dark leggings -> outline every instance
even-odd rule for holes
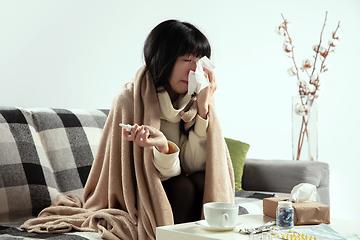
[[[167,196],[172,208],[174,219],[174,224],[196,221],[201,219],[201,215],[203,196],[204,189],[205,171],[200,171],[192,174],[188,176],[182,175],[174,177],[162,182],[164,188],[166,192]]]

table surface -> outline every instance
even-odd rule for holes
[[[237,221],[238,223],[235,228],[231,231],[223,232],[209,231],[202,228],[196,225],[195,222],[173,225],[161,227],[158,227],[156,231],[156,240],[167,240],[169,239],[174,240],[188,240],[223,239],[234,240],[249,239],[249,235],[240,234],[239,231],[240,228],[252,228],[257,227],[275,219],[258,213],[258,215],[252,214],[247,214],[245,215],[239,215]],[[336,231],[341,234],[356,234],[360,237],[360,221],[345,220],[341,219],[331,218],[331,224],[328,225]],[[310,227],[311,225],[305,226],[295,226],[294,228]]]

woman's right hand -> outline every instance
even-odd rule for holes
[[[157,129],[153,127],[144,125],[140,126],[138,124],[134,124],[130,134],[124,129],[122,130],[123,132],[124,139],[128,141],[132,141],[142,147],[156,147],[158,151],[165,154],[169,152],[169,149],[167,140],[165,136],[162,132]],[[149,138],[149,134],[150,132],[150,136]]]
[[[204,75],[208,80],[211,84],[209,85],[200,91],[196,98],[197,98],[198,113],[200,117],[204,118],[202,119],[207,119],[209,104],[213,95],[217,88],[217,85],[214,72],[211,69],[204,67],[203,68],[205,72]]]

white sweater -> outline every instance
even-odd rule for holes
[[[159,172],[160,179],[163,181],[168,179],[181,173],[181,166],[186,173],[190,174],[197,171],[205,170],[206,154],[206,148],[208,119],[206,120],[197,115],[194,127],[189,133],[188,137],[180,133],[180,116],[179,114],[185,107],[191,99],[191,96],[186,94],[180,95],[178,99],[172,105],[170,97],[166,90],[158,93],[158,97],[160,106],[160,110],[161,124],[160,129],[168,140],[169,148],[171,148],[173,153],[171,154],[164,154],[160,152],[154,147],[153,148],[154,157],[153,160],[154,165]]]

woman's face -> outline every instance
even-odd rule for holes
[[[196,57],[192,55],[186,55],[178,57],[175,63],[169,80],[169,84],[171,88],[167,90],[172,97],[171,93],[174,94],[182,94],[187,92],[188,88],[188,77],[190,70],[195,71],[197,62],[200,58]],[[170,93],[169,90],[171,91]]]

